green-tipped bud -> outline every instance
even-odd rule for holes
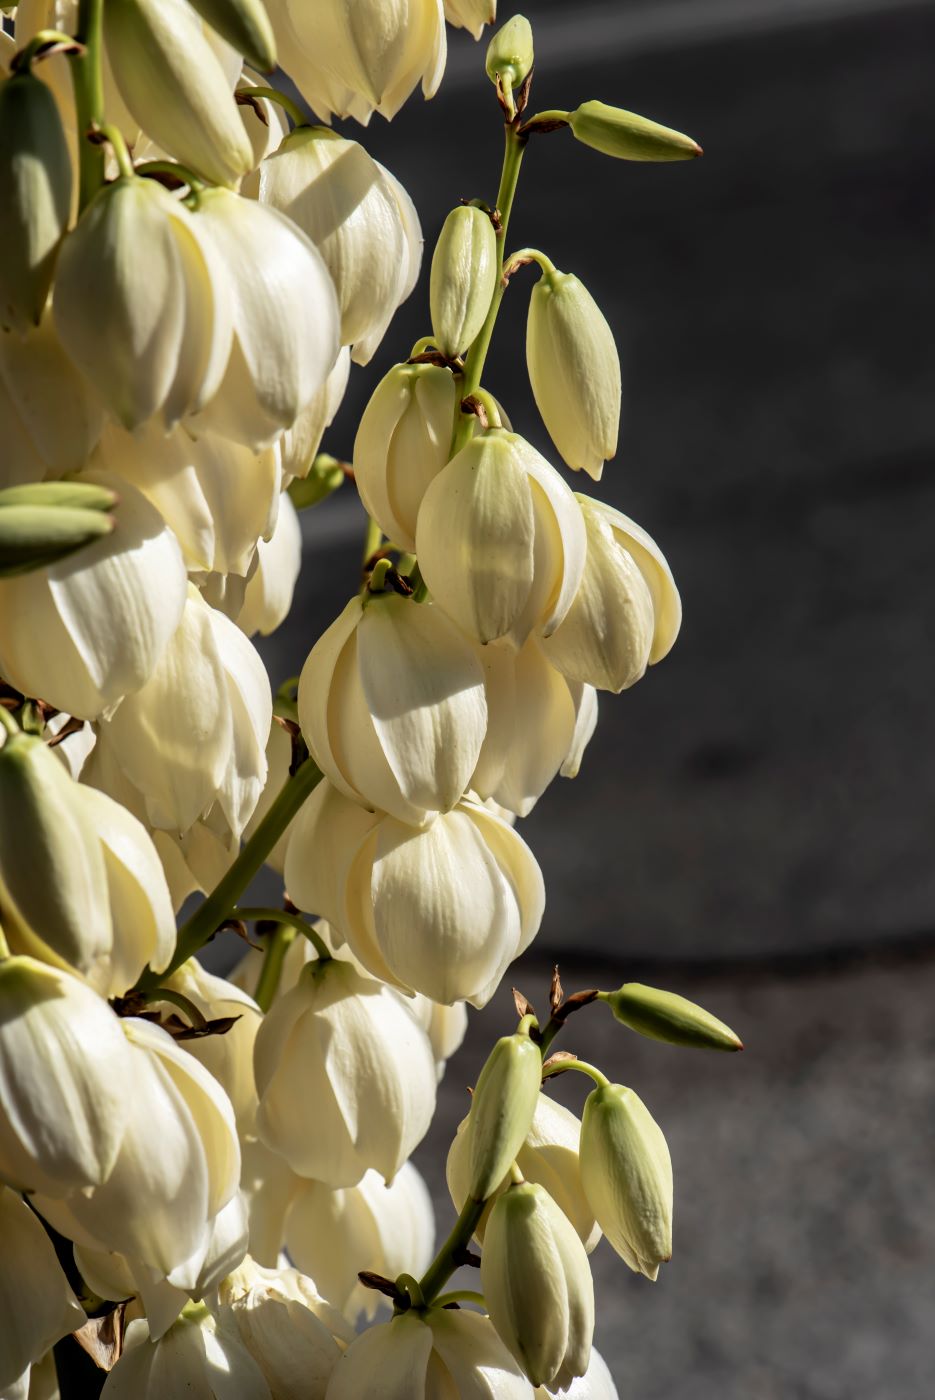
[[[614,456],[617,446],[621,399],[621,375],[619,359],[611,329],[590,293],[576,276],[547,269],[532,291],[527,324],[527,365],[534,397],[549,434],[566,463],[574,470],[585,470],[595,481],[601,478],[604,461]]]
[[[673,1175],[670,1155],[663,1133],[638,1096],[625,1086],[608,1084],[594,1089],[586,1101],[582,1122],[579,1156],[582,1185],[591,1209],[609,1241],[630,1268],[655,1282],[660,1265],[672,1256]]]
[[[430,279],[430,306],[433,334],[440,350],[451,358],[468,349],[482,328],[492,301],[497,281],[497,254],[496,237],[490,217],[476,206],[460,206],[449,214],[443,226],[433,256]]]
[[[534,63],[534,45],[531,25],[524,15],[515,15],[494,34],[487,49],[486,62],[486,74],[495,85],[499,79],[501,89],[508,103],[512,107],[512,92],[521,86],[531,71]]]
[[[92,511],[109,511],[117,505],[118,497],[116,492],[105,486],[93,482],[63,480],[57,481],[32,483],[0,489],[0,509],[12,506],[39,506],[57,508],[77,508]]]
[[[527,1035],[516,1033],[501,1038],[494,1046],[479,1076],[469,1113],[467,1130],[470,1135],[469,1198],[479,1201],[486,1200],[500,1184],[524,1143],[531,1126],[538,1098],[541,1079],[541,1058],[538,1048]]]
[[[335,458],[323,453],[316,457],[306,477],[293,479],[288,488],[288,493],[296,510],[302,510],[315,506],[339,489],[345,480],[345,472]]]
[[[39,323],[53,277],[56,257],[69,217],[72,179],[71,162],[56,102],[48,86],[27,71],[0,82],[0,326],[22,332]]]
[[[46,566],[70,554],[113,530],[115,522],[112,517],[96,509],[18,505],[8,505],[0,509],[0,577],[7,577]]]
[[[252,67],[263,73],[273,71],[277,62],[276,45],[272,26],[262,0],[190,0],[193,6],[214,30],[230,43],[247,61]]]
[[[585,103],[568,115],[568,121],[577,140],[592,148],[619,159],[654,162],[692,159],[702,154],[702,148],[690,137],[636,114],[593,100]]]
[[[588,1369],[594,1325],[594,1290],[588,1259],[577,1233],[544,1187],[530,1182],[511,1186],[494,1204],[488,1223],[481,1263],[482,1287],[490,1319],[502,1340],[534,1385],[564,1390]]]
[[[607,1003],[618,1021],[646,1037],[682,1046],[723,1051],[738,1051],[744,1049],[741,1040],[727,1025],[696,1004],[677,994],[637,983],[627,983],[617,991],[599,994],[599,999]]]

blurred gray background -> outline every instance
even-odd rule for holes
[[[696,998],[734,1026],[748,1046],[741,1057],[707,1056],[638,1040],[597,1007],[572,1021],[566,1044],[638,1090],[669,1136],[676,1169],[676,1255],[655,1287],[632,1275],[604,1243],[594,1257],[599,1299],[598,1341],[626,1400],[924,1400],[933,1394],[935,1302],[935,861],[932,639],[935,635],[933,321],[935,317],[935,4],[926,0],[630,0],[573,4],[528,0],[538,48],[532,111],[599,97],[691,133],[706,149],[701,162],[653,167],[610,162],[560,132],[530,145],[509,244],[535,243],[586,282],[612,324],[624,367],[622,448],[595,492],[637,519],[660,541],[682,590],[686,621],[674,653],[629,694],[602,698],[599,728],[576,782],[557,781],[522,827],[548,878],[544,930],[512,979],[542,1003],[550,959],[560,958],[567,989],[641,979]],[[402,179],[419,206],[428,248],[423,279],[370,368],[356,371],[327,450],[350,457],[355,423],[379,375],[427,330],[428,255],[446,212],[462,197],[495,197],[502,136],[479,45],[455,33],[442,92],[429,106],[414,98],[393,123],[349,130]],[[262,646],[275,682],[292,673],[355,587],[362,521],[348,489],[304,519],[307,556],[290,624]],[[504,987],[449,1068],[434,1133],[417,1158],[438,1199],[440,1231],[450,1226],[443,1157],[489,1042],[512,1024]],[[505,403],[516,428],[550,453],[524,376],[524,327],[530,272],[509,289],[484,383]],[[575,1083],[561,1088],[576,1108],[584,1097]]]

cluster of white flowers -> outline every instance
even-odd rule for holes
[[[447,21],[478,36],[495,15],[490,0],[22,0],[0,40],[0,1106],[0,1398],[56,1395],[49,1348],[114,1316],[104,1396],[266,1400],[458,1400],[555,1394],[609,1400],[617,1390],[591,1344],[595,1308],[587,1254],[603,1233],[631,1268],[653,1279],[671,1247],[672,1171],[663,1134],[635,1094],[584,1065],[596,1082],[580,1122],[541,1092],[550,1074],[582,1065],[546,1053],[570,1012],[602,998],[634,1030],[683,1043],[738,1048],[732,1032],[695,1006],[647,987],[553,999],[548,1022],[524,1011],[518,1032],[496,1042],[448,1160],[458,1227],[437,1254],[427,1188],[409,1158],[428,1130],[446,1061],[540,925],[546,895],[537,860],[514,828],[557,775],[575,776],[597,719],[597,690],[621,692],[669,652],[680,627],[680,599],[663,554],[641,527],[595,498],[574,494],[559,471],[512,428],[480,379],[506,280],[530,261],[543,270],[530,299],[527,357],[532,392],[559,457],[597,481],[617,442],[621,375],[612,333],[585,287],[533,248],[503,257],[522,151],[532,136],[560,129],[617,158],[667,160],[699,153],[688,138],[600,102],[524,120],[533,60],[529,22],[514,18],[491,41],[486,63],[505,121],[507,159],[496,208],[472,199],[447,216],[431,262],[430,333],[375,386],[346,466],[318,452],[355,365],[367,365],[420,274],[420,220],[403,186],[330,118],[392,117],[418,84],[429,98],[444,75]],[[317,504],[351,477],[370,517],[363,585],[312,649],[296,685],[275,696],[251,636],[274,630],[289,612],[300,559],[298,508]],[[250,922],[260,942],[225,980],[206,971],[195,954],[223,926]],[[264,860],[284,877],[282,907],[257,909],[237,903]],[[482,1296],[443,1293],[472,1237],[483,1243]],[[320,123],[263,78],[280,64]],[[385,1296],[395,1315],[355,1336]],[[178,928],[179,907],[196,890],[207,897]]]

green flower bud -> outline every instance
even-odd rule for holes
[[[637,983],[627,983],[617,991],[599,994],[599,998],[608,1004],[617,1020],[646,1037],[682,1046],[723,1051],[736,1051],[744,1049],[741,1040],[727,1025],[696,1004],[677,994]]]
[[[531,25],[523,15],[516,15],[501,27],[493,36],[488,46],[486,58],[486,72],[491,81],[496,84],[498,77],[505,94],[510,94],[522,84],[531,72],[534,62],[534,46]]]
[[[527,1182],[513,1186],[495,1202],[488,1223],[481,1263],[482,1288],[492,1324],[533,1384],[564,1390],[588,1369],[594,1325],[594,1289],[586,1252],[574,1228],[542,1186]]]
[[[447,356],[455,356],[470,347],[483,326],[495,291],[497,279],[497,255],[496,236],[489,215],[480,209],[470,205],[457,207],[448,215],[438,239],[432,262],[430,280],[430,306],[433,334],[440,350]]]
[[[497,1188],[523,1145],[531,1126],[538,1099],[541,1077],[541,1058],[538,1048],[526,1034],[514,1033],[496,1042],[480,1074],[474,1093],[468,1120],[470,1144],[469,1198],[479,1201],[486,1200]]]
[[[660,1264],[671,1257],[673,1182],[671,1159],[664,1135],[638,1096],[630,1088],[608,1083],[593,1090],[587,1098],[583,1115],[579,1154],[582,1185],[588,1201],[609,1242],[630,1267],[655,1282]]]
[[[262,0],[191,0],[194,9],[259,72],[271,72],[276,66],[277,60],[275,39],[271,23]]]
[[[0,82],[0,325],[23,332],[39,323],[53,277],[56,255],[68,221],[71,197],[71,161],[56,102],[48,86],[27,71]]]
[[[550,436],[567,464],[574,470],[585,470],[595,481],[600,479],[604,462],[616,453],[621,401],[621,370],[613,333],[593,298],[575,275],[547,269],[532,291],[528,315],[526,348],[529,377],[536,403]]]
[[[638,161],[672,161],[690,159],[702,155],[702,148],[689,137],[636,114],[593,100],[583,104],[568,115],[568,122],[576,139],[590,147],[616,158]]]
[[[7,577],[41,568],[69,555],[76,550],[113,531],[115,524],[114,518],[95,509],[10,504],[0,509],[0,577]]]

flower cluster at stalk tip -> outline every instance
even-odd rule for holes
[[[525,340],[530,386],[557,459],[597,481],[617,447],[622,383],[612,331],[584,284],[533,247],[507,254],[509,219],[526,146],[567,127],[576,141],[618,159],[674,161],[701,153],[689,137],[600,101],[528,115],[534,44],[529,21],[516,15],[491,39],[485,66],[504,122],[505,154],[499,191],[454,190],[431,260],[426,334],[374,387],[347,461],[320,450],[350,380],[371,360],[420,277],[420,217],[402,184],[331,118],[392,118],[417,87],[429,99],[445,74],[446,23],[478,37],[496,17],[493,0],[22,0],[0,34],[0,1044],[1,1398],[73,1395],[71,1334],[107,1373],[104,1396],[257,1400],[523,1400],[550,1395],[609,1400],[618,1392],[592,1341],[596,1306],[588,1256],[603,1235],[632,1270],[653,1279],[671,1252],[673,1172],[663,1133],[636,1093],[551,1045],[572,1013],[602,1003],[635,1032],[685,1046],[740,1049],[731,1029],[683,997],[637,984],[564,996],[556,974],[547,1018],[517,995],[519,1026],[495,1042],[449,1154],[448,1179],[458,1223],[438,1250],[428,1191],[410,1158],[430,1127],[444,1066],[543,920],[545,884],[533,852],[515,829],[557,775],[576,776],[597,721],[597,693],[628,689],[675,644],[680,598],[662,550],[637,523],[569,482],[511,423],[483,377],[501,298],[522,267],[537,265]],[[352,481],[369,516],[360,588],[275,693],[254,640],[288,616],[301,560],[301,512],[320,507]],[[226,979],[198,961],[204,945],[228,928],[252,945]],[[573,1069],[594,1081],[580,1120],[545,1094],[551,1076]],[[264,862],[283,880],[279,903],[252,906],[247,889]],[[473,1243],[481,1247],[479,1291],[445,1290]]]

